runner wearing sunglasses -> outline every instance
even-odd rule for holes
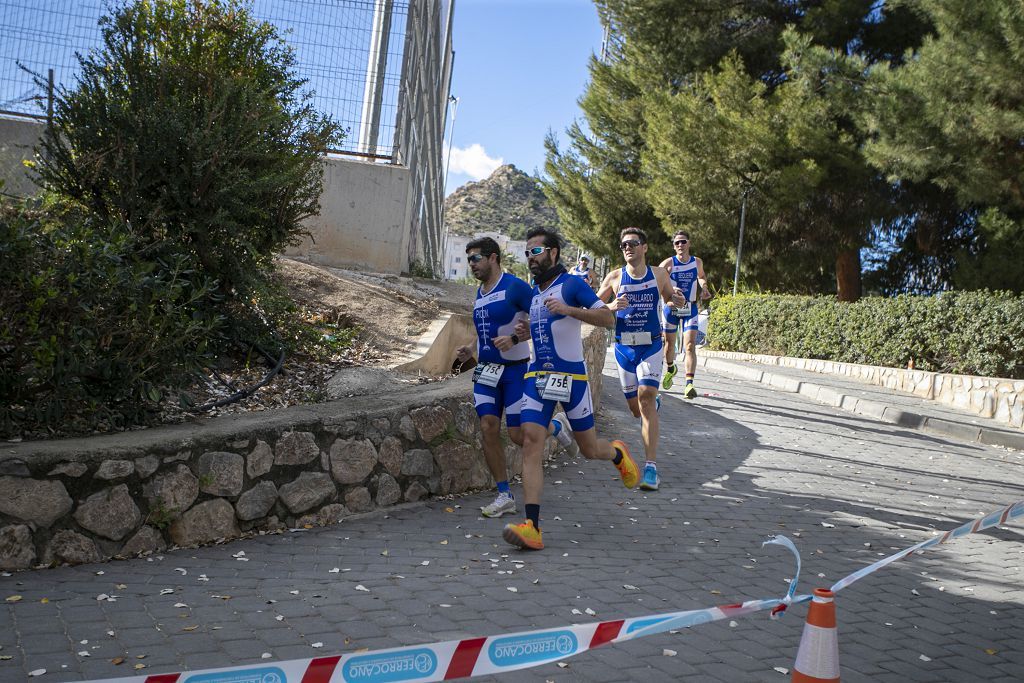
[[[711,298],[701,259],[690,255],[689,233],[681,230],[672,237],[675,255],[662,262],[660,266],[668,271],[678,294],[682,295],[686,303],[681,307],[665,306],[663,310],[667,366],[662,385],[665,390],[670,389],[677,371],[675,364],[675,337],[677,329],[682,328],[685,364],[685,383],[684,396],[690,400],[698,396],[694,384],[696,365],[696,340],[699,320],[698,301]]]
[[[659,432],[658,409],[660,402],[658,391],[661,381],[664,350],[659,312],[662,300],[666,305],[680,306],[685,303],[682,296],[674,292],[671,279],[664,268],[646,265],[647,235],[637,227],[626,227],[620,234],[620,246],[626,265],[609,273],[604,279],[597,294],[616,315],[614,352],[623,393],[633,415],[641,419],[641,434],[644,443],[646,462],[639,488],[646,490],[658,490],[660,483],[656,461],[656,451]]]
[[[470,241],[466,246],[467,260],[474,277],[480,281],[474,306],[473,318],[477,333],[477,347],[473,394],[476,411],[480,420],[483,449],[486,463],[497,485],[498,493],[494,501],[480,510],[485,517],[496,517],[516,512],[516,502],[509,486],[505,450],[500,437],[500,421],[504,412],[510,440],[522,447],[523,441],[520,425],[520,409],[523,394],[524,378],[530,353],[528,341],[519,337],[515,330],[517,321],[528,319],[533,292],[529,284],[502,270],[500,247],[493,238],[485,237]],[[553,418],[548,428],[564,448],[571,448],[573,442],[567,421],[560,415]],[[473,359],[472,350],[467,345],[456,348],[457,360],[464,365]]]
[[[521,415],[523,438],[523,485],[526,519],[522,524],[505,526],[503,537],[507,542],[520,548],[539,550],[544,547],[539,523],[541,494],[543,486],[543,450],[547,427],[558,403],[562,404],[581,452],[588,459],[611,460],[618,470],[625,486],[631,490],[637,483],[639,472],[625,445],[620,441],[597,439],[581,333],[582,323],[611,328],[616,316],[580,278],[570,275],[560,262],[561,240],[557,233],[537,227],[527,234],[527,263],[536,283],[530,308],[530,333],[533,351],[526,378]]]

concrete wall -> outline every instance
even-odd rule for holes
[[[304,221],[311,234],[303,243],[286,251],[287,255],[301,258],[315,264],[391,273],[408,271],[408,253],[402,247],[408,240],[411,218],[408,214],[411,183],[410,170],[402,166],[378,164],[344,158],[330,157],[326,164],[320,214]]]
[[[2,192],[22,196],[34,194],[38,189],[30,179],[27,171],[22,162],[33,157],[33,148],[38,142],[44,128],[43,123],[30,119],[0,117],[0,178],[3,182]]]
[[[403,166],[373,163],[346,158],[330,157],[326,164],[320,214],[307,220],[305,225],[313,237],[285,252],[316,264],[392,273],[407,272],[409,234],[413,229],[410,207],[411,178],[409,169]],[[0,176],[4,181],[3,192],[16,195],[33,195],[37,190],[22,162],[33,157],[33,150],[43,129],[43,123],[30,119],[0,118]]]

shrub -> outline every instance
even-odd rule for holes
[[[102,45],[79,58],[80,74],[71,89],[60,88],[55,97],[53,127],[44,138],[37,173],[42,184],[63,198],[78,204],[98,223],[122,226],[141,259],[153,264],[156,278],[190,280],[195,289],[214,282],[220,297],[206,300],[234,325],[239,317],[260,317],[254,299],[267,292],[266,282],[273,268],[273,255],[305,234],[299,221],[318,212],[325,151],[340,139],[339,126],[313,109],[303,81],[294,74],[295,57],[272,24],[258,22],[239,0],[142,0],[117,7],[101,21]]]
[[[855,303],[840,303],[833,297],[819,297],[761,294],[720,298],[709,319],[709,347],[720,350],[801,357],[904,368],[912,357],[918,369],[950,373],[1024,379],[1024,296],[1003,292],[974,291],[970,292],[948,292],[933,296],[902,295],[892,298],[870,297]]]
[[[105,424],[117,428],[150,421],[163,396],[162,388],[182,380],[206,359],[211,337],[222,321],[212,311],[213,289],[179,257],[158,263],[140,258],[131,230],[119,223],[102,223],[93,217],[54,207],[42,211],[0,202],[0,311],[0,433],[6,435],[43,427],[70,426],[78,430]]]

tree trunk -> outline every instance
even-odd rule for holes
[[[837,297],[839,301],[854,302],[860,299],[862,293],[861,282],[860,254],[859,249],[842,249],[838,254],[836,260]]]

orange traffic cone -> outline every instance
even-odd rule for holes
[[[792,683],[839,683],[840,679],[839,659],[834,592],[824,589],[815,589],[798,650],[791,679]]]

